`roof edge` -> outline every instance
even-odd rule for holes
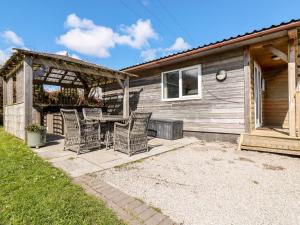
[[[280,25],[274,25],[270,27],[261,29],[262,30],[255,30],[249,33],[249,32],[242,35],[240,35],[230,38],[219,41],[213,43],[200,46],[199,47],[188,50],[170,55],[150,61],[135,65],[120,69],[120,71],[124,71],[129,72],[133,70],[146,69],[146,68],[154,65],[158,65],[163,62],[167,62],[176,59],[192,55],[210,50],[230,45],[238,43],[252,39],[262,36],[267,35],[278,32],[291,29],[293,28],[300,27],[300,19],[296,20],[292,20],[288,22],[279,24]]]

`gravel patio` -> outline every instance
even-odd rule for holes
[[[236,151],[238,146],[226,143],[212,143],[198,142],[188,146],[156,156],[95,173],[93,175],[97,179],[105,181],[126,193],[143,201],[157,208],[176,222],[189,225],[222,224],[284,224],[295,225],[300,223],[300,158],[272,154],[242,151]]]

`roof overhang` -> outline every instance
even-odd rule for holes
[[[168,56],[155,60],[137,65],[125,68],[120,71],[127,72],[134,72],[138,73],[138,71],[151,69],[191,59],[207,55],[221,52],[236,48],[254,44],[257,43],[282,37],[287,36],[288,30],[293,29],[300,26],[300,20],[282,25],[274,26],[270,27],[272,28],[263,29],[259,31],[255,31],[251,33],[247,33],[244,35],[239,35],[239,36],[222,41],[214,43],[180,53],[175,54]]]

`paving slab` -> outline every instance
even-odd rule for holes
[[[130,157],[123,153],[117,151],[109,150],[102,149],[81,154],[77,155],[75,152],[63,150],[63,144],[64,140],[61,136],[60,138],[53,142],[49,142],[46,146],[38,149],[31,149],[35,152],[41,157],[49,161],[54,165],[62,169],[73,177],[77,177],[82,175],[104,170],[120,166],[129,163],[143,159],[179,148],[190,144],[197,141],[197,139],[188,137],[186,138],[171,141],[162,139],[154,138],[149,139],[150,151],[137,154]]]
[[[67,156],[71,157],[73,157],[71,156],[76,157],[76,153],[75,152],[67,151],[55,150],[57,151],[50,150],[46,150],[48,151],[43,151],[38,153],[39,156],[47,160],[50,160],[63,157],[67,157]]]
[[[95,164],[100,166],[102,167],[104,166],[101,166],[103,163],[112,162],[116,160],[122,159],[122,155],[120,154],[113,153],[112,151],[106,151],[105,149],[101,149],[101,150],[96,151],[85,154],[80,155],[79,157],[84,159]]]
[[[63,170],[72,177],[77,177],[90,173],[101,171],[103,168],[92,163],[84,159],[80,158],[75,158],[73,159],[68,159],[60,161],[54,162],[53,161],[53,165]]]

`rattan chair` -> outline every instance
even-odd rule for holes
[[[74,109],[60,109],[64,121],[65,133],[64,150],[69,150],[74,151],[78,154],[94,149],[101,149],[101,142],[100,137],[101,131],[99,122],[92,122],[84,121],[80,120],[77,111]]]
[[[100,108],[84,108],[82,109],[83,115],[85,120],[100,120],[102,117],[102,109]]]
[[[148,145],[147,134],[148,124],[152,113],[143,113],[133,112],[130,117],[126,124],[115,123],[114,128],[114,150],[124,152],[130,156],[135,153],[144,150],[148,150]]]

